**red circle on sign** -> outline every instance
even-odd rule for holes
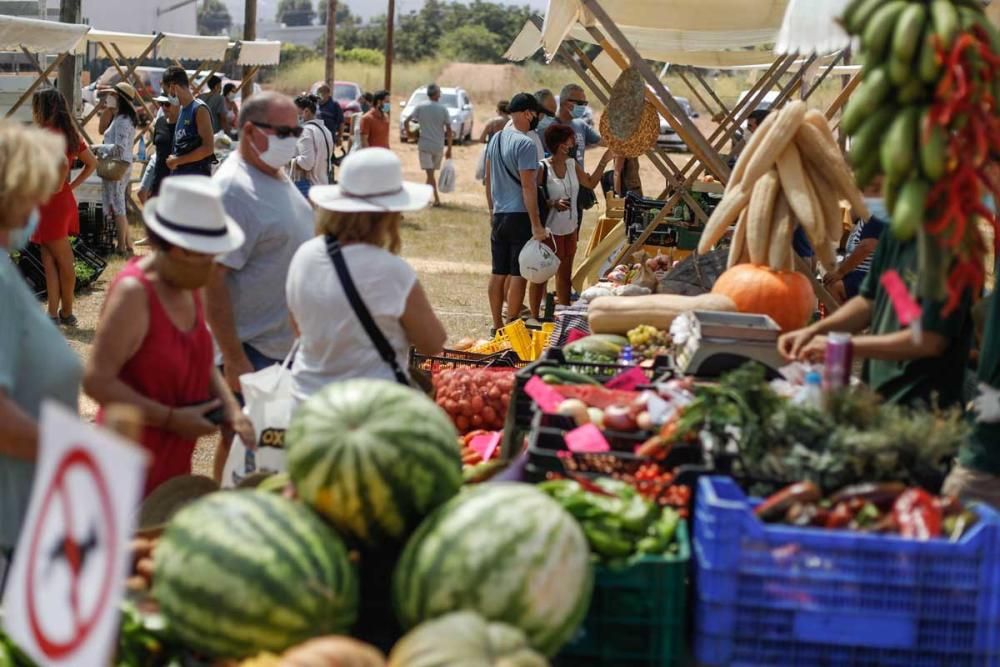
[[[114,572],[114,556],[117,546],[115,519],[109,491],[99,468],[90,453],[78,447],[69,450],[58,465],[43,499],[28,553],[27,592],[28,617],[31,629],[38,646],[49,659],[61,659],[80,647],[96,623],[110,596]],[[34,585],[35,566],[39,552],[39,543],[43,521],[47,515],[56,492],[67,495],[66,476],[76,466],[88,471],[98,491],[98,499],[106,522],[107,548],[106,565],[100,587],[98,601],[88,618],[80,619],[78,609],[74,609],[75,626],[73,637],[67,642],[54,641],[46,636],[39,622],[36,606]],[[71,568],[74,587],[79,581],[75,568]],[[76,591],[71,591],[74,600]],[[67,525],[67,531],[72,527]]]

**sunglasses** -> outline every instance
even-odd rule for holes
[[[568,99],[567,101],[570,103],[577,105],[587,105],[587,101],[585,100],[576,100]]]
[[[280,139],[291,137],[299,138],[303,131],[303,127],[299,126],[278,126],[266,123],[251,121],[254,126],[264,129],[272,130],[276,136]]]

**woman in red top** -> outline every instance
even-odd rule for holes
[[[112,284],[99,321],[93,349],[84,377],[84,390],[103,407],[97,421],[101,422],[106,405],[120,403],[135,405],[143,412],[145,424],[141,442],[151,455],[145,494],[170,478],[190,473],[192,453],[198,438],[215,432],[220,423],[229,423],[244,442],[256,442],[252,426],[214,364],[212,339],[207,327],[200,292],[213,272],[215,256],[238,248],[245,239],[242,230],[224,213],[218,188],[205,176],[177,176],[164,180],[159,197],[147,201],[143,211],[152,254],[131,260]]]
[[[81,139],[72,120],[64,96],[56,89],[44,89],[33,94],[32,109],[34,122],[63,136],[66,141],[66,164],[62,188],[45,204],[41,206],[39,227],[30,240],[40,246],[45,273],[49,316],[54,323],[76,327],[77,319],[73,314],[75,282],[74,257],[69,237],[79,235],[79,220],[77,203],[73,191],[95,171],[97,164],[96,157]],[[72,167],[78,158],[85,165],[73,181],[69,180]]]

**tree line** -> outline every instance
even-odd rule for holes
[[[426,0],[421,9],[397,15],[394,42],[395,58],[399,61],[416,61],[440,56],[470,62],[502,62],[502,56],[533,12],[528,6],[514,7],[486,0],[474,0],[469,3],[439,0]],[[385,52],[387,17],[383,13],[367,22],[352,14],[345,3],[338,3],[336,15],[336,36],[338,50],[368,49]],[[274,20],[289,26],[326,25],[327,2],[310,0],[280,0]],[[231,27],[231,19],[222,0],[205,0],[198,9],[199,29],[204,35],[226,33]],[[325,45],[324,36],[316,45],[321,51]]]

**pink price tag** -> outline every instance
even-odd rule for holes
[[[501,432],[491,432],[493,433],[482,434],[472,439],[469,444],[469,447],[479,454],[484,461],[489,461],[500,442],[501,438]]]
[[[889,270],[884,272],[881,278],[881,284],[889,296],[901,326],[908,326],[912,323],[920,320],[922,312],[921,307],[911,295],[904,282],[895,270]]]
[[[640,367],[632,367],[630,369],[618,374],[606,382],[604,386],[609,389],[628,391],[634,391],[638,386],[647,384],[650,382]]]
[[[610,451],[610,446],[597,426],[593,424],[586,424],[564,434],[564,439],[567,447],[571,452],[578,453],[601,453]]]
[[[525,391],[539,406],[546,413],[552,414],[558,411],[559,405],[563,402],[564,398],[561,394],[543,381],[539,377],[535,376],[529,380],[525,387]]]

